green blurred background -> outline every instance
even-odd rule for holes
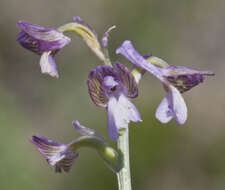
[[[86,83],[88,72],[99,64],[98,60],[81,39],[73,34],[68,34],[72,39],[72,43],[65,47],[56,57],[60,78],[56,80],[40,73],[39,57],[21,47],[15,40],[19,30],[16,26],[17,20],[26,20],[32,23],[47,27],[57,27],[72,20],[73,16],[79,15],[89,23],[97,32],[100,37],[109,26],[116,25],[117,29],[111,33],[110,50],[112,60],[121,62],[128,65],[128,61],[114,53],[116,48],[125,40],[132,40],[136,48],[143,54],[151,53],[166,60],[171,65],[183,65],[208,70],[212,70],[216,73],[215,77],[207,78],[205,83],[184,94],[189,111],[189,116],[185,125],[180,127],[173,121],[165,125],[159,123],[154,116],[155,110],[165,94],[159,82],[153,77],[146,74],[139,86],[140,94],[134,102],[140,111],[144,122],[130,125],[131,172],[132,176],[133,189],[182,190],[225,190],[225,90],[224,85],[225,77],[224,73],[225,45],[224,37],[225,33],[225,1],[197,0],[147,0],[143,1],[127,0],[119,1],[105,0],[35,0],[1,0],[0,5],[0,98],[0,190],[60,190],[64,189],[69,190],[81,189],[86,190],[117,189],[116,177],[103,163],[99,156],[93,151],[85,149],[80,151],[80,156],[69,174],[55,174],[53,170],[28,140],[33,135],[43,135],[56,141],[67,143],[78,136],[71,124],[72,120],[77,119],[84,125],[93,128],[107,136],[106,119],[106,110],[96,107],[92,102],[88,93]],[[112,146],[116,145],[107,137]]]

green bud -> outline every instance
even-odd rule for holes
[[[97,38],[97,36],[93,30],[92,30],[84,24],[76,22],[72,22],[64,25],[58,28],[59,31],[64,32],[74,32],[80,36],[86,43],[88,46],[96,55],[101,61],[104,61],[105,59],[104,55],[101,48],[100,44]]]

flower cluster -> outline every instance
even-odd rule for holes
[[[203,82],[206,76],[211,76],[215,74],[210,71],[203,71],[181,66],[173,66],[168,64],[163,60],[157,57],[150,55],[146,55],[142,56],[134,47],[130,41],[124,41],[121,46],[116,49],[116,54],[121,54],[126,58],[134,65],[134,69],[131,71],[125,66],[117,62],[112,65],[108,53],[108,41],[109,33],[114,27],[109,28],[103,35],[100,43],[96,33],[84,20],[76,16],[73,21],[56,29],[52,28],[46,28],[23,21],[18,22],[17,25],[21,30],[18,36],[18,42],[25,48],[41,56],[40,63],[42,73],[48,74],[53,77],[59,78],[57,69],[53,57],[65,46],[70,42],[70,38],[64,35],[65,32],[74,32],[81,37],[104,65],[98,66],[89,72],[87,83],[89,93],[92,100],[97,106],[105,108],[107,112],[108,120],[108,132],[110,137],[113,141],[117,141],[120,134],[120,130],[127,129],[130,122],[138,122],[142,121],[140,114],[136,107],[130,100],[138,96],[138,82],[146,71],[160,80],[166,92],[166,95],[158,107],[155,115],[158,120],[163,123],[168,123],[173,117],[179,126],[184,124],[187,119],[187,108],[184,100],[181,94]],[[37,148],[46,159],[49,164],[55,166],[56,172],[69,171],[72,165],[78,156],[77,149],[84,146],[95,148],[110,168],[117,172],[121,169],[121,158],[118,152],[107,145],[105,137],[93,130],[80,125],[78,121],[72,122],[78,131],[83,137],[76,140],[68,144],[62,144],[51,141],[44,137],[34,136],[30,140]]]

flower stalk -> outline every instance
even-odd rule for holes
[[[131,190],[131,183],[130,168],[129,151],[129,133],[128,128],[120,130],[120,134],[117,143],[117,147],[120,152],[122,152],[123,156],[123,162],[124,167],[117,173],[118,184],[119,190]]]

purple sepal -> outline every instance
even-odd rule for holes
[[[189,90],[195,86],[196,86],[204,81],[205,76],[213,76],[214,74],[213,72],[209,71],[202,71],[195,69],[190,68],[181,66],[170,66],[164,70],[164,75],[169,82],[174,86],[182,93]]]
[[[156,77],[162,82],[164,81],[163,77],[162,76],[161,68],[159,68],[151,64],[140,54],[138,52],[134,47],[131,41],[125,40],[120,47],[116,49],[116,53],[119,54],[123,55],[125,57],[135,65],[135,66],[140,68],[146,70],[152,74]]]
[[[101,134],[92,129],[86,127],[80,124],[78,120],[74,120],[72,123],[75,128],[81,135],[86,136],[94,136],[98,138],[99,138],[105,142],[106,142],[106,141],[105,137]]]
[[[115,72],[112,67],[108,66],[100,66],[95,69],[91,70],[88,76],[88,80],[87,83],[90,96],[93,102],[98,106],[102,107],[106,107],[107,106],[108,98],[105,91],[102,86],[103,81],[105,76],[114,76],[116,75]]]
[[[63,144],[58,143],[50,140],[44,137],[40,136],[33,136],[30,140],[36,147],[41,154],[45,157],[47,161],[50,165],[55,166],[55,171],[58,172],[63,172],[61,171],[69,172],[74,162],[77,158],[78,157],[78,153],[70,148],[69,145]]]
[[[136,98],[138,95],[138,89],[137,84],[133,75],[129,70],[128,68],[123,65],[119,63],[115,63],[113,64],[116,70],[120,77],[120,79],[124,86],[125,86],[126,96],[130,98]]]
[[[18,36],[17,41],[25,48],[38,54],[40,54],[46,51],[58,50],[61,49],[70,42],[70,38],[67,37],[57,30],[52,28],[44,28],[40,26],[31,24],[25,21],[20,21],[16,24],[21,30],[21,31]]]

